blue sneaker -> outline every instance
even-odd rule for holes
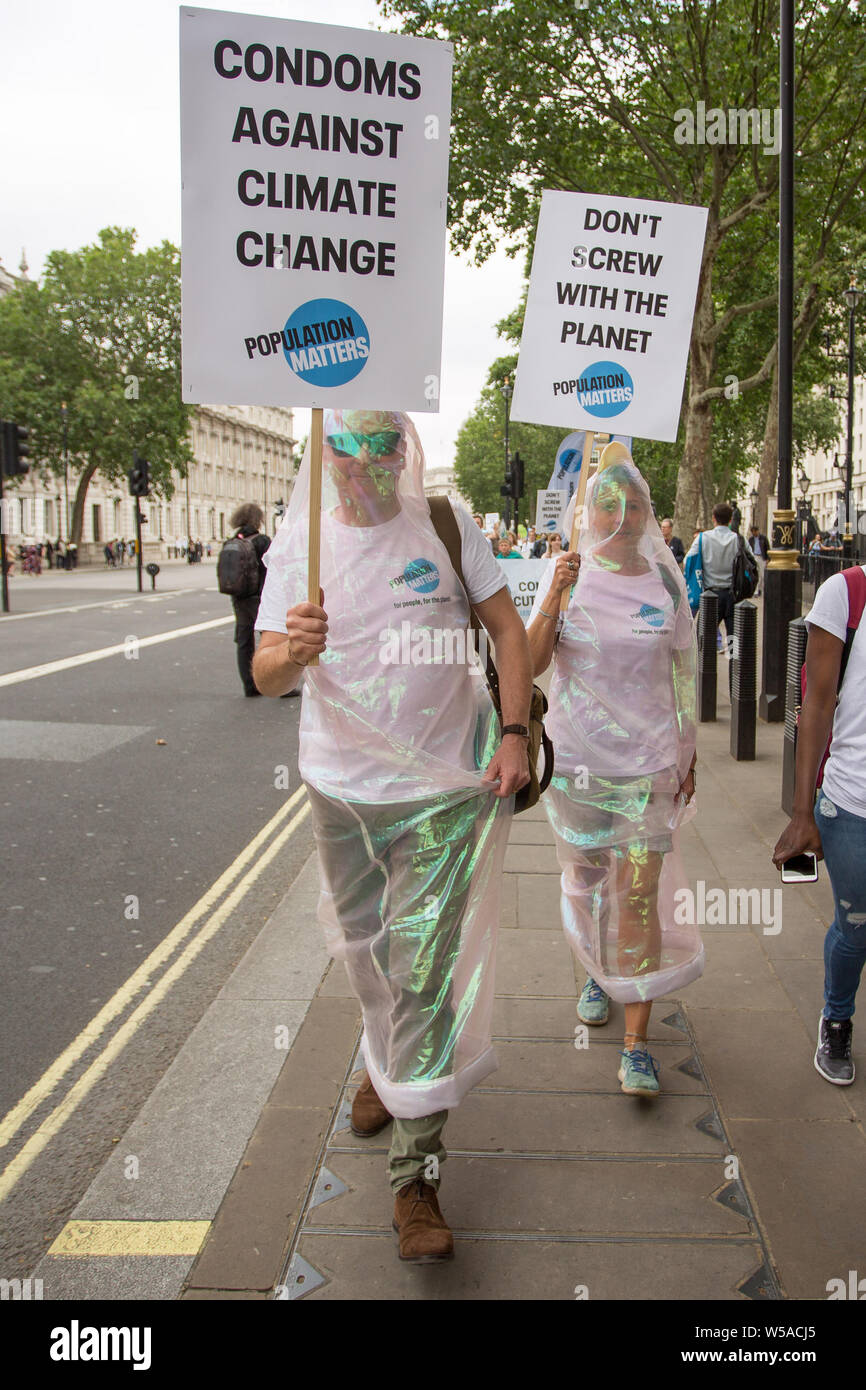
[[[609,997],[593,979],[587,978],[577,1005],[577,1016],[584,1023],[591,1025],[603,1025],[607,1023],[609,1014]]]
[[[624,1059],[618,1073],[622,1091],[629,1095],[654,1096],[659,1093],[658,1074],[659,1066],[648,1050],[632,1049],[634,1050],[623,1050],[620,1055]]]

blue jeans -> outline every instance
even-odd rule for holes
[[[824,946],[825,976],[825,996],[824,1017],[838,1022],[853,1017],[855,998],[866,956],[866,818],[855,815],[834,804],[821,789],[818,794],[815,811],[834,899],[835,917],[826,934]]]

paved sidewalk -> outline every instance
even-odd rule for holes
[[[316,870],[311,858],[206,1014],[36,1270],[49,1298],[270,1299],[673,1299],[825,1299],[828,1280],[865,1270],[863,1173],[866,1160],[866,1059],[854,1033],[859,1077],[852,1088],[833,1088],[811,1065],[821,995],[823,934],[831,911],[829,883],[785,888],[780,931],[759,922],[706,927],[706,974],[677,997],[655,1002],[650,1034],[663,1090],[656,1102],[624,1097],[616,1080],[623,1011],[615,1005],[608,1026],[589,1030],[589,1047],[574,1047],[578,988],[559,920],[558,865],[542,807],[515,819],[507,855],[494,1025],[500,1068],[448,1118],[441,1201],[457,1242],[454,1262],[421,1268],[399,1262],[385,1167],[389,1132],[363,1142],[348,1129],[361,1020],[341,966],[328,961],[315,920]],[[698,815],[683,832],[685,862],[692,888],[779,889],[769,853],[786,819],[779,809],[782,727],[758,724],[758,760],[739,765],[730,758],[725,666],[720,660],[720,720],[699,730]],[[129,1155],[139,1162],[138,1181],[129,1181]]]
[[[821,1001],[821,948],[830,905],[829,886],[785,888],[782,931],[768,935],[761,923],[706,928],[707,973],[678,998],[656,1002],[650,1031],[663,1090],[656,1102],[624,1097],[616,1080],[623,1014],[617,1005],[606,1028],[591,1030],[588,1050],[574,1046],[576,982],[559,922],[558,869],[545,815],[538,809],[515,820],[507,856],[494,1026],[501,1066],[448,1120],[441,1200],[456,1239],[456,1260],[447,1266],[413,1267],[398,1262],[385,1164],[389,1131],[366,1142],[351,1135],[348,1113],[355,1084],[360,1019],[340,964],[329,967],[186,1287],[185,1298],[281,1297],[323,1299],[617,1299],[823,1299],[828,1280],[866,1265],[863,1243],[866,1061],[852,1089],[832,1088],[813,1069],[814,1038]],[[737,765],[728,754],[729,708],[721,692],[719,722],[700,728],[698,817],[683,832],[687,870],[693,886],[778,889],[769,851],[786,819],[779,809],[782,727],[759,725],[757,762]]]

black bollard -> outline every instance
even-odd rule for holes
[[[805,658],[808,630],[804,619],[797,618],[789,622],[788,629],[786,684],[781,807],[790,817],[793,813],[798,716],[801,704],[801,671]]]
[[[158,564],[151,562],[145,567],[147,572],[151,579],[152,587],[152,591],[155,590],[155,583],[156,575],[160,572],[160,568]]]
[[[700,722],[712,722],[716,720],[717,673],[718,597],[713,593],[705,592],[701,595],[698,619],[698,650],[697,695],[698,718]]]
[[[756,746],[757,691],[757,607],[749,600],[744,600],[734,606],[733,664],[732,669],[730,751],[735,760],[754,760]]]

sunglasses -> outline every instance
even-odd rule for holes
[[[403,439],[402,433],[395,430],[385,430],[374,434],[360,434],[344,433],[328,436],[327,441],[335,455],[339,457],[359,457],[362,448],[366,447],[371,458],[387,457],[399,451],[399,447]]]

